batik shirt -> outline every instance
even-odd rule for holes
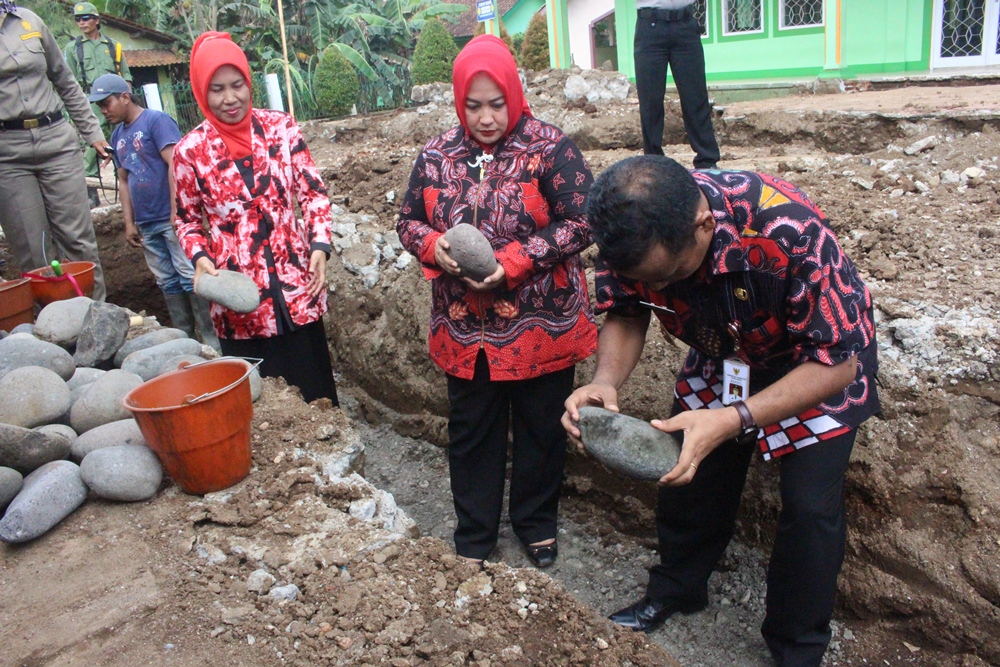
[[[326,190],[297,124],[291,116],[281,112],[253,109],[251,126],[252,154],[247,160],[253,167],[254,187],[248,187],[216,127],[208,119],[184,136],[175,148],[173,161],[177,196],[177,235],[184,252],[195,262],[204,255],[213,261],[217,268],[241,272],[253,279],[260,291],[260,306],[250,314],[241,314],[212,303],[212,316],[218,336],[231,339],[264,338],[279,334],[276,312],[282,314],[285,307],[294,327],[317,321],[327,310],[327,290],[314,297],[308,293],[310,255],[315,249],[329,253],[331,236],[331,212]],[[303,219],[295,218],[294,203],[299,203]],[[207,233],[203,223],[203,214],[207,220]]]
[[[856,379],[844,390],[815,407],[758,431],[758,443],[766,459],[845,433],[879,410],[875,379],[877,370],[876,341],[871,296],[851,260],[843,252],[823,213],[797,187],[772,176],[743,171],[694,171],[693,176],[707,198],[717,224],[706,261],[694,275],[656,292],[640,282],[625,280],[598,260],[596,275],[597,311],[637,317],[644,308],[640,300],[671,309],[673,314],[653,309],[665,330],[691,347],[675,386],[675,396],[682,409],[722,408],[722,361],[733,355],[738,337],[740,358],[751,367],[751,394],[759,392],[807,360],[831,366],[858,355]],[[728,327],[732,323],[738,332],[734,335]]]
[[[480,348],[486,351],[492,380],[528,379],[570,367],[595,352],[597,335],[579,253],[593,242],[584,212],[592,175],[576,145],[557,128],[526,115],[506,138],[490,148],[493,161],[479,161],[485,151],[459,126],[429,141],[417,159],[402,205],[397,230],[405,248],[420,259],[426,277],[432,280],[432,308],[429,339],[430,356],[448,375],[471,380]],[[459,223],[473,224],[486,236],[506,274],[506,284],[491,291],[473,291],[460,279],[442,272],[434,263],[434,244],[443,232]]]

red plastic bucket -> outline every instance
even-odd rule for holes
[[[8,332],[18,325],[33,322],[34,306],[29,280],[23,278],[0,283],[0,329]]]
[[[132,390],[123,400],[124,406],[132,412],[149,446],[158,456],[167,471],[182,490],[192,495],[201,495],[230,487],[246,477],[251,467],[250,427],[253,413],[249,377],[254,366],[242,359],[223,358],[187,366],[182,365],[181,369],[155,378]]]
[[[34,299],[41,307],[56,301],[69,299],[79,296],[92,296],[94,287],[94,275],[95,263],[86,261],[61,262],[63,276],[55,276],[51,267],[41,267],[22,274],[31,280],[31,288]]]

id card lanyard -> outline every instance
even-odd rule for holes
[[[723,383],[722,404],[729,405],[739,400],[744,400],[750,396],[750,366],[740,358],[740,345],[739,336],[740,326],[739,322],[731,322],[727,325],[727,329],[734,341],[734,350],[732,356],[724,360],[723,369]]]

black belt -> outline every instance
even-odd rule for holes
[[[679,9],[670,10],[653,8],[638,8],[638,17],[645,20],[668,21],[678,21],[687,19],[694,16],[694,5],[693,3]]]
[[[28,130],[46,126],[54,123],[63,118],[62,111],[57,111],[48,114],[32,118],[7,120],[0,121],[0,131],[17,130]]]

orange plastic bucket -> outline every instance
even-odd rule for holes
[[[56,301],[69,299],[79,296],[92,296],[94,287],[94,275],[95,263],[86,261],[61,262],[64,276],[55,276],[51,267],[41,267],[22,274],[31,279],[31,289],[34,299],[41,307]],[[73,276],[73,280],[69,280],[69,276]]]
[[[33,311],[34,305],[29,280],[24,278],[0,283],[0,329],[8,332],[18,325],[33,322]]]
[[[153,379],[132,390],[123,399],[124,406],[132,412],[149,446],[157,455],[169,474],[183,491],[190,494],[201,495],[230,487],[248,476],[251,464],[250,428],[253,413],[249,377],[254,366],[242,359],[223,358],[187,366]]]

